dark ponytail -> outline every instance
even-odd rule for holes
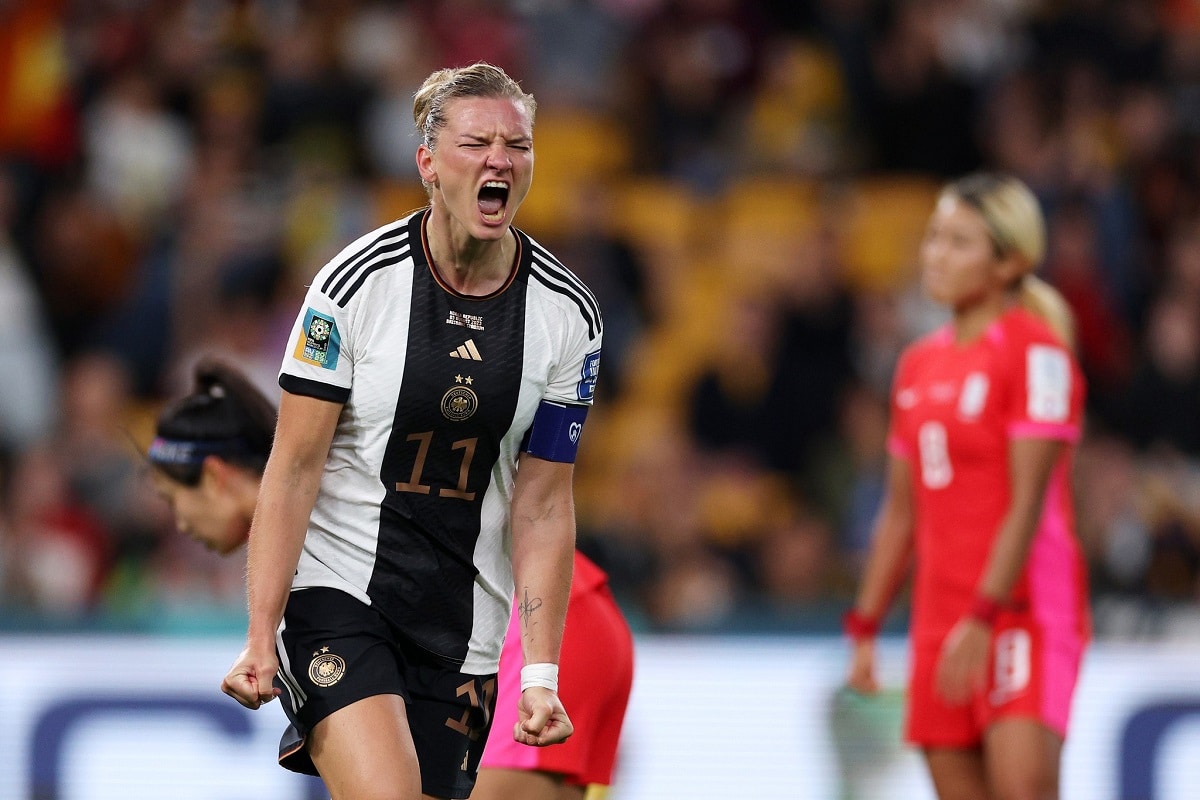
[[[194,368],[194,387],[191,393],[171,403],[161,412],[156,425],[156,436],[148,454],[149,462],[173,479],[190,487],[199,484],[203,460],[211,454],[261,475],[272,447],[277,414],[274,405],[237,369],[216,359],[204,358]]]

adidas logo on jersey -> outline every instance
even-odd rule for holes
[[[483,360],[475,344],[472,339],[468,339],[465,343],[461,345],[455,350],[449,353],[450,357],[478,361]]]

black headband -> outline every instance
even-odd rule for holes
[[[224,457],[249,455],[251,451],[245,440],[239,437],[216,440],[199,441],[168,439],[157,436],[151,443],[147,456],[151,463],[164,466],[199,466],[210,454]]]

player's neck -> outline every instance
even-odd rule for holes
[[[1002,315],[1013,305],[1012,300],[1006,293],[963,308],[954,309],[953,319],[954,339],[957,344],[968,344],[975,341]]]
[[[511,273],[517,246],[516,237],[510,232],[499,240],[485,241],[464,236],[459,237],[448,231],[438,231],[431,225],[427,231],[427,245],[433,268],[444,283],[459,293],[467,295],[487,295],[499,290],[507,281]]]

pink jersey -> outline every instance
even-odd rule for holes
[[[1023,437],[1077,442],[1081,432],[1084,396],[1084,380],[1074,358],[1042,320],[1021,307],[1006,311],[974,342],[958,345],[949,325],[911,345],[902,356],[894,382],[888,448],[892,455],[909,461],[914,489],[916,566],[912,632],[913,640],[941,639],[968,611],[1010,500],[1009,441]],[[1089,628],[1085,563],[1077,541],[1069,476],[1074,447],[1069,448],[1054,468],[1047,489],[1043,510],[1027,561],[1010,599],[1019,608],[1025,608],[1042,627],[1086,638]]]

